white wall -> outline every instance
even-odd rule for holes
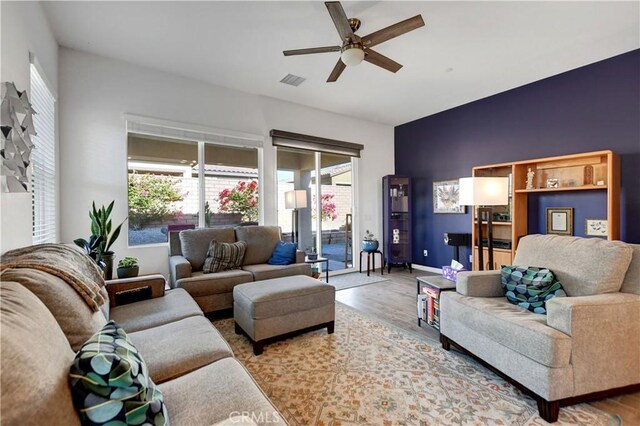
[[[18,90],[30,90],[30,67],[29,52],[34,53],[41,66],[46,78],[54,91],[57,91],[58,45],[53,36],[40,4],[36,2],[11,2],[1,1],[0,5],[1,23],[1,49],[0,80],[4,82],[13,80]],[[32,218],[31,193],[2,193],[0,195],[0,253],[15,248],[32,244]]]
[[[127,213],[127,190],[126,139],[124,114],[133,114],[262,135],[265,139],[264,158],[264,190],[265,224],[276,224],[277,216],[275,150],[268,135],[270,129],[278,129],[365,144],[359,167],[360,192],[356,196],[359,201],[356,213],[360,221],[360,233],[369,228],[381,236],[381,177],[394,171],[393,127],[369,122],[303,106],[228,89],[61,47],[59,60],[60,90],[61,210],[63,243],[89,234],[88,210],[93,200],[102,204],[115,199],[114,220],[125,218]],[[168,273],[166,247],[127,247],[126,236],[122,236],[114,246],[117,258],[128,255],[140,258],[142,273]]]

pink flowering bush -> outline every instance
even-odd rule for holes
[[[177,178],[159,175],[130,173],[128,183],[129,223],[131,228],[138,229],[151,222],[173,218],[181,213],[177,203],[183,201],[187,194],[180,191],[180,186],[181,180]]]
[[[321,197],[321,221],[332,221],[337,219],[338,217],[336,210],[336,205],[333,200],[335,196],[334,194],[323,194]],[[313,215],[315,218],[316,204],[316,198],[314,194],[313,203]]]
[[[225,189],[220,192],[218,196],[218,207],[220,212],[227,213],[241,213],[243,216],[243,221],[258,221],[258,182],[253,180],[250,182],[240,181],[236,186],[230,189]]]

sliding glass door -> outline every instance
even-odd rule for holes
[[[329,271],[338,271],[353,267],[353,189],[352,160],[349,156],[324,153],[292,148],[278,147],[277,153],[278,205],[278,223],[283,232],[283,238],[287,241],[296,241],[299,248],[308,252],[315,250],[320,255],[329,259]],[[300,201],[295,205],[286,200],[297,196]]]
[[[317,204],[317,200],[320,200],[320,218],[321,252],[323,256],[329,258],[329,271],[336,271],[353,267],[353,248],[352,244],[353,226],[353,203],[352,164],[351,157],[342,155],[320,153],[320,167],[319,180],[320,196],[314,198],[314,208]]]

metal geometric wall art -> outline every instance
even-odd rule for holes
[[[1,171],[3,192],[27,192],[29,188],[29,182],[27,172],[30,162],[31,151],[34,147],[31,137],[36,135],[32,117],[35,112],[30,104],[26,90],[21,92],[17,90],[13,82],[1,82],[1,103],[0,120],[1,128],[0,155],[2,159]]]

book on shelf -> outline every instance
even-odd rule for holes
[[[424,287],[423,288],[423,293],[430,294],[436,297],[438,296],[440,291],[438,289],[431,287],[426,286]]]
[[[429,325],[433,325],[434,319],[434,314],[437,308],[439,310],[439,290],[431,287],[426,286],[422,288],[424,293],[427,297],[427,322]]]
[[[426,309],[427,303],[426,301],[428,297],[428,295],[424,294],[420,294],[419,296],[418,294],[417,305],[417,315],[421,320],[426,321]]]

